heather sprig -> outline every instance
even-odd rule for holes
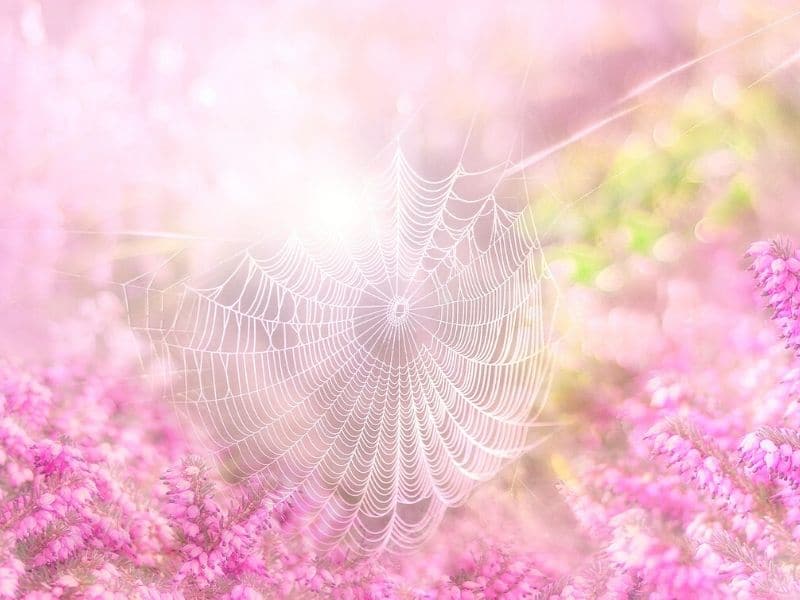
[[[767,305],[772,310],[772,317],[778,325],[788,348],[800,354],[800,251],[794,249],[793,244],[787,240],[776,240],[769,242],[763,241],[753,244],[748,251],[748,256],[753,260],[752,267],[757,285],[761,290]]]

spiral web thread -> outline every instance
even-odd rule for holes
[[[143,315],[130,318],[134,329],[146,333],[167,376],[169,398],[194,426],[228,479],[252,478],[278,497],[291,497],[314,539],[325,549],[342,542],[360,552],[413,550],[433,531],[446,509],[463,503],[478,482],[488,479],[531,446],[531,435],[549,389],[552,360],[552,301],[557,295],[529,210],[504,209],[495,197],[496,189],[469,200],[455,191],[471,175],[460,165],[442,180],[427,180],[417,175],[398,149],[387,171],[374,183],[359,234],[313,239],[293,235],[278,252],[263,258],[254,245],[203,277],[187,278],[160,288],[158,272],[139,277],[125,288],[129,306],[136,294],[144,305]],[[200,288],[194,280],[212,281]]]

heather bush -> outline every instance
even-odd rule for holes
[[[604,415],[596,416],[606,424],[583,440],[596,450],[577,461],[562,484],[561,494],[572,510],[587,552],[571,566],[546,560],[546,551],[531,538],[514,544],[471,528],[461,539],[472,540],[416,582],[403,575],[395,558],[361,558],[339,551],[322,555],[294,529],[292,501],[280,501],[243,484],[232,487],[218,481],[206,461],[192,455],[159,403],[134,401],[137,387],[112,370],[101,376],[68,365],[28,371],[4,362],[0,371],[3,547],[0,592],[6,597],[130,597],[243,598],[309,596],[343,598],[451,598],[794,597],[800,590],[795,566],[800,550],[800,434],[796,411],[798,370],[794,355],[800,293],[795,278],[800,262],[788,242],[754,244],[749,252],[756,292],[717,305],[719,320],[688,325],[702,330],[702,348],[691,343],[698,331],[678,333],[636,376]],[[702,286],[684,281],[679,294],[673,286],[663,313],[686,323],[705,310]],[[717,264],[735,289],[742,290],[736,265]],[[759,294],[773,321],[762,318],[758,305]],[[432,548],[409,562],[434,560]]]
[[[797,368],[794,356],[798,309],[795,274],[800,265],[790,243],[783,241],[755,243],[748,252],[757,293],[742,293],[742,275],[735,272],[735,259],[728,253],[716,254],[711,268],[723,274],[711,291],[704,276],[667,284],[662,323],[675,326],[661,339],[665,346],[638,369],[626,390],[615,390],[614,409],[596,418],[605,420],[593,453],[565,485],[565,495],[594,544],[601,571],[616,576],[602,588],[609,597],[687,598],[692,597],[795,597],[800,589],[796,569],[798,553],[797,494],[794,472],[800,463],[795,413]],[[774,322],[763,319],[757,298],[760,294]]]

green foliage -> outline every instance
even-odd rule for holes
[[[735,103],[724,107],[715,103],[709,94],[687,94],[668,119],[663,108],[654,113],[639,115],[632,131],[653,131],[652,139],[632,136],[623,143],[609,142],[609,153],[582,143],[569,148],[564,179],[549,185],[532,199],[538,222],[548,223],[550,258],[568,261],[569,282],[593,286],[596,276],[607,266],[620,262],[633,255],[651,256],[656,242],[669,231],[691,236],[699,222],[704,221],[716,231],[734,227],[751,217],[757,203],[757,184],[750,172],[751,164],[775,138],[776,132],[791,130],[792,122],[774,92],[755,88],[740,91]],[[585,174],[579,178],[574,175],[576,168]]]

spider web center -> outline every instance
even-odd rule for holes
[[[397,296],[389,303],[387,315],[387,319],[390,325],[397,327],[404,325],[408,321],[410,308],[408,299],[403,296]]]

